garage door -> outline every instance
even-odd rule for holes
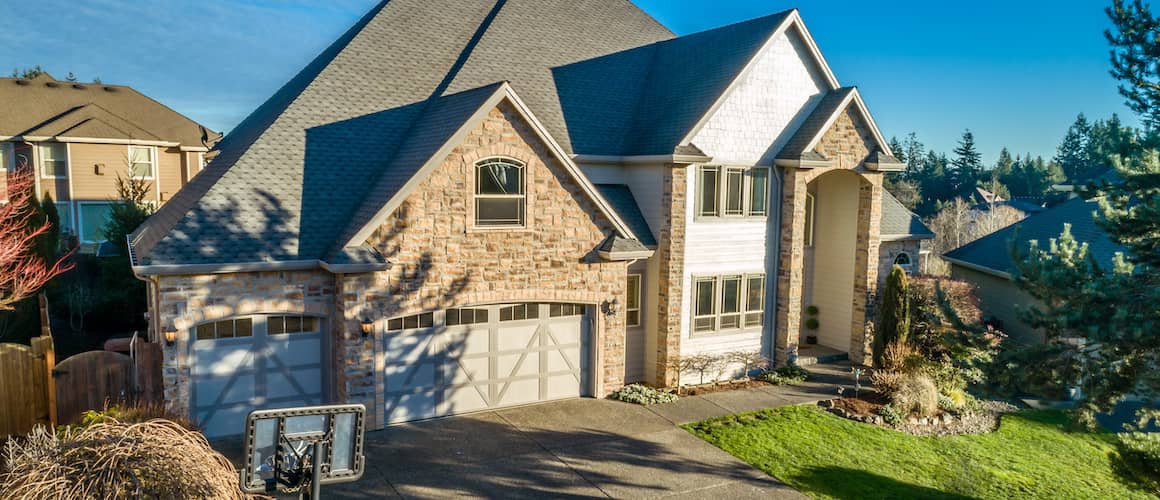
[[[210,438],[243,434],[246,415],[252,410],[315,405],[322,404],[322,339],[320,318],[278,315],[246,317],[203,324],[194,329],[191,350],[193,416]]]
[[[383,366],[379,383],[384,390],[386,421],[394,423],[537,402],[578,397],[587,393],[590,360],[586,306],[573,304],[509,304],[504,305],[445,310],[389,320],[380,344]]]

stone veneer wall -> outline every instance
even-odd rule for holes
[[[680,355],[682,312],[681,298],[683,281],[688,168],[682,165],[670,165],[664,174],[662,202],[665,211],[657,251],[659,260],[658,285],[659,292],[657,314],[655,371],[656,377],[654,384],[663,387],[670,387],[679,384],[680,373],[674,365]]]
[[[451,153],[368,240],[394,265],[386,272],[342,276],[338,309],[342,317],[340,356],[345,359],[344,381],[340,390],[348,402],[367,404],[372,429],[384,421],[381,388],[376,386],[377,355],[375,339],[362,339],[359,322],[365,317],[375,320],[377,333],[383,331],[385,319],[444,308],[480,304],[530,301],[584,303],[596,311],[594,338],[597,348],[594,373],[598,378],[595,396],[602,396],[624,384],[624,310],[610,316],[600,312],[603,304],[617,298],[625,305],[626,262],[603,262],[593,251],[612,230],[611,224],[513,108],[505,102],[495,109]],[[525,162],[528,191],[527,227],[523,229],[473,229],[474,164],[495,155]]]
[[[271,313],[283,313],[317,315],[330,319],[335,296],[334,275],[321,271],[303,271],[299,272],[268,272],[183,276],[159,276],[158,280],[161,304],[159,312],[161,331],[178,331],[178,338],[174,346],[163,345],[163,376],[166,407],[179,414],[189,414],[191,391],[190,383],[191,371],[187,358],[193,337],[193,328],[201,323],[241,316]]]
[[[904,252],[910,256],[913,265],[908,271],[913,274],[920,274],[920,262],[921,240],[904,240],[902,241],[884,241],[880,243],[879,250],[878,280],[879,286],[883,286],[893,266],[893,264],[898,255]]]
[[[786,364],[792,352],[796,354],[800,334],[804,286],[805,198],[809,183],[835,169],[855,170],[860,174],[857,243],[856,251],[854,304],[851,325],[850,360],[860,364],[869,359],[871,339],[865,338],[865,322],[873,317],[873,299],[877,289],[882,186],[882,173],[863,170],[863,161],[878,147],[866,122],[854,107],[846,109],[825,133],[815,150],[835,162],[835,167],[819,168],[785,168],[783,188],[776,323],[776,358],[779,365]]]

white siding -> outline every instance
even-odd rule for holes
[[[660,235],[667,209],[663,204],[663,177],[666,169],[671,168],[664,165],[636,166],[626,167],[624,171],[624,181],[629,187],[655,239],[659,242]]]
[[[590,181],[594,184],[625,184],[623,167],[616,165],[582,165],[581,170]]]
[[[796,29],[791,28],[770,41],[749,71],[745,74],[694,138],[692,142],[717,162],[741,165],[771,164],[774,156],[821,99],[823,93],[828,90],[828,84]]]

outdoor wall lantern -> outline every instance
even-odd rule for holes
[[[363,339],[372,335],[374,330],[374,322],[369,318],[363,318],[361,321],[360,326]]]
[[[172,347],[176,343],[177,337],[177,331],[173,330],[166,330],[163,335],[167,346]]]
[[[618,298],[614,298],[614,299],[610,301],[606,301],[604,305],[605,313],[610,316],[617,314],[619,310],[620,303]]]

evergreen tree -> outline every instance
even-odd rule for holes
[[[966,130],[963,134],[958,146],[954,150],[955,157],[951,162],[952,167],[949,173],[949,180],[956,195],[969,196],[975,187],[977,181],[980,177],[983,169],[981,154],[977,151],[973,134],[970,130]]]
[[[1014,170],[1014,166],[1015,162],[1010,153],[1007,147],[1003,147],[1000,152],[998,159],[993,169],[993,174],[1001,179],[1012,174]]]
[[[921,169],[926,154],[924,144],[919,141],[915,132],[910,132],[906,137],[903,143],[903,147],[907,161],[907,177],[911,180],[915,180],[914,178]]]
[[[1118,115],[1114,114],[1107,120],[1101,120],[1094,123],[1092,127],[1090,150],[1089,154],[1092,159],[1094,174],[1111,167],[1111,158],[1117,156],[1121,158],[1125,158],[1137,152],[1141,146],[1141,140],[1139,132],[1132,128],[1123,125]],[[1154,143],[1147,146],[1151,148],[1160,147],[1160,143]]]
[[[886,347],[893,343],[906,343],[910,330],[910,315],[908,295],[908,280],[906,272],[899,266],[895,265],[888,276],[882,298],[881,310],[875,337],[873,341],[873,350],[875,366],[881,367],[883,354]]]
[[[61,232],[59,212],[50,193],[46,193],[40,203],[41,213],[44,214],[44,220],[49,223],[49,228],[38,241],[37,248],[40,255],[47,261],[53,261],[59,252],[61,237]]]
[[[1120,82],[1119,91],[1125,98],[1129,108],[1136,112],[1151,130],[1160,125],[1160,65],[1156,64],[1160,57],[1160,20],[1151,13],[1150,6],[1139,0],[1134,0],[1129,4],[1123,0],[1113,0],[1113,5],[1105,10],[1112,22],[1113,28],[1105,31],[1105,36],[1112,47],[1112,75]]]
[[[896,137],[892,137],[889,141],[889,147],[893,153],[895,157],[904,163],[908,162],[905,149],[900,141]]]
[[[129,258],[127,236],[137,229],[153,212],[152,206],[146,203],[150,184],[142,180],[117,176],[116,184],[119,200],[111,206],[109,218],[103,228],[103,233],[107,241],[118,249],[118,255],[101,258],[102,304],[97,308],[102,309],[113,308],[123,312],[123,318],[130,318],[133,323],[137,323],[147,310],[145,285],[133,275]]]
[[[1092,138],[1092,128],[1088,123],[1086,117],[1081,113],[1069,128],[1057,150],[1057,154],[1054,161],[1060,165],[1067,179],[1079,179],[1089,174],[1093,167],[1093,159],[1091,154]]]

